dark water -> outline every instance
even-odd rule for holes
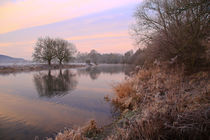
[[[90,119],[95,119],[99,125],[105,125],[110,123],[113,119],[112,106],[103,99],[107,95],[112,96],[112,85],[117,83],[123,80],[130,70],[130,66],[116,65],[101,65],[96,67],[86,68],[69,69],[33,72],[4,75],[0,75],[0,140],[27,140],[34,139],[37,135],[41,139],[53,136],[58,132],[66,127],[67,128],[74,128],[86,124]]]

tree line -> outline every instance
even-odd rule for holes
[[[79,52],[76,57],[75,61],[81,63],[93,63],[97,64],[101,63],[112,64],[118,64],[127,63],[129,57],[133,55],[133,51],[129,51],[124,54],[114,53],[104,53],[102,54],[96,51],[96,50],[92,50],[88,53],[81,53]]]

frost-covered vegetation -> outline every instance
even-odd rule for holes
[[[128,140],[143,139],[209,139],[210,123],[210,85],[209,81],[210,77],[209,72],[199,72],[186,77],[182,70],[170,71],[166,69],[155,67],[148,69],[143,69],[128,80],[118,85],[114,88],[117,98],[112,99],[112,103],[122,112],[120,122],[124,124],[122,127],[117,126],[114,133],[108,138],[115,139],[123,139]]]

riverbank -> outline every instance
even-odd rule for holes
[[[154,68],[140,70],[130,78],[119,84],[114,87],[116,97],[112,99],[105,98],[112,103],[114,109],[121,112],[121,116],[109,126],[102,128],[97,128],[95,123],[90,124],[88,128],[93,128],[91,129],[78,128],[77,130],[67,130],[63,133],[59,133],[55,139],[58,140],[70,140],[75,139],[75,140],[98,139],[116,140],[120,139],[122,140],[155,139],[209,139],[210,123],[210,75],[209,71],[201,71],[187,76],[182,69],[165,69],[158,67],[152,67]],[[95,132],[94,135],[86,135],[90,132]]]
[[[0,74],[4,74],[17,73],[23,72],[38,71],[44,70],[57,69],[72,68],[83,67],[86,65],[82,64],[62,64],[64,65],[52,64],[51,66],[44,64],[33,64],[29,65],[14,65],[4,66],[0,66]]]

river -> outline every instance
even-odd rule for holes
[[[129,73],[132,67],[124,65],[101,65],[93,67],[87,67],[71,69],[55,70],[48,70],[36,72],[29,72],[10,74],[0,74],[0,140],[26,140],[33,139],[37,136],[41,139],[48,137],[52,137],[65,128],[74,128],[86,124],[89,120],[94,119],[101,126],[111,123],[115,114],[112,105],[108,102],[104,100],[104,96],[113,96],[112,87],[115,84],[125,79],[125,78]]]

